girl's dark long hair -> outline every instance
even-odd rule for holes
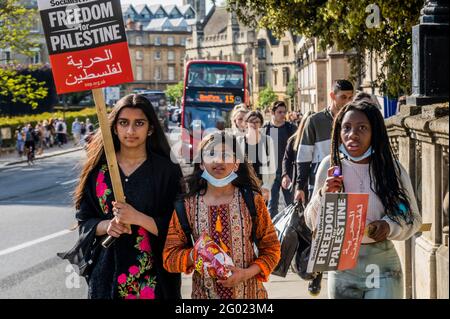
[[[356,102],[352,102],[343,107],[335,118],[332,133],[331,158],[331,165],[340,167],[342,172],[341,155],[338,148],[342,141],[340,136],[343,118],[347,112],[354,111],[358,111],[364,113],[370,122],[372,132],[371,141],[371,145],[374,151],[370,158],[369,169],[370,182],[372,191],[376,193],[385,207],[385,214],[399,224],[402,217],[407,223],[413,223],[413,217],[408,197],[405,191],[400,177],[401,171],[398,161],[391,148],[384,120],[379,109],[369,101],[364,100]],[[402,213],[399,204],[405,205],[407,211]]]
[[[151,136],[147,137],[146,144],[147,154],[149,157],[151,153],[155,153],[166,158],[171,161],[170,150],[170,146],[152,105],[144,96],[136,94],[130,94],[120,99],[115,105],[108,117],[109,125],[116,153],[120,150],[120,141],[118,137],[114,132],[114,128],[116,125],[119,115],[124,108],[130,108],[142,110],[149,122],[150,127],[153,132]],[[79,209],[85,186],[90,173],[101,162],[107,163],[103,145],[102,135],[100,130],[98,130],[89,144],[87,148],[87,160],[83,167],[80,177],[80,181],[74,193],[74,200],[76,209]]]
[[[248,163],[247,158],[243,156],[240,146],[238,145],[236,137],[233,135],[228,134],[223,131],[218,131],[205,136],[202,140],[195,161],[193,173],[185,177],[182,182],[183,188],[183,197],[188,198],[197,194],[204,195],[207,189],[207,182],[201,176],[203,171],[200,167],[202,160],[202,154],[205,149],[211,149],[218,144],[225,145],[232,149],[235,155],[235,158],[240,160],[238,171],[235,173],[239,176],[231,183],[236,187],[241,188],[245,187],[250,188],[261,195],[260,182],[252,166]]]

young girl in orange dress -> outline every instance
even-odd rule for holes
[[[268,280],[270,274],[279,262],[280,256],[280,244],[260,190],[255,172],[239,151],[235,137],[222,132],[216,132],[205,137],[200,145],[199,156],[192,175],[185,178],[184,206],[194,241],[206,232],[232,259],[235,267],[230,267],[232,275],[225,280],[215,279],[195,271],[193,275],[192,299],[263,299],[269,297],[262,283]],[[189,247],[187,238],[176,213],[174,213],[170,224],[163,254],[164,268],[170,272],[180,272],[191,273],[194,268],[194,248]],[[252,222],[251,212],[244,198],[244,189],[249,190],[254,201],[255,221]],[[254,243],[257,248],[257,254],[254,249]]]

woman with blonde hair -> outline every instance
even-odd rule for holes
[[[249,111],[248,106],[247,108],[246,104],[242,103],[235,106],[231,114],[231,122],[232,128],[235,133],[239,135],[241,135],[246,132],[246,124],[244,120],[245,117]]]

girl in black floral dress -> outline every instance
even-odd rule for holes
[[[87,280],[89,298],[115,299],[177,299],[181,297],[180,291],[181,279],[179,274],[170,274],[162,267],[162,254],[169,222],[174,209],[173,203],[180,189],[181,168],[171,161],[169,145],[151,104],[147,99],[139,95],[128,95],[118,101],[109,117],[126,203],[115,202],[101,137],[101,132],[97,133],[88,149],[88,157],[81,174],[80,181],[75,193],[76,215],[79,225],[80,239],[73,249],[61,256],[78,265]],[[107,235],[118,238],[108,249],[103,248],[100,244]]]

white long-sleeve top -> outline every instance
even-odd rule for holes
[[[418,231],[422,224],[422,219],[420,214],[410,178],[403,166],[399,162],[399,166],[401,170],[400,175],[401,182],[407,196],[408,196],[410,205],[414,219],[413,224],[408,224],[402,219],[400,219],[401,226],[385,214],[385,209],[379,197],[371,189],[370,185],[369,164],[358,164],[342,158],[342,174],[346,193],[369,193],[369,201],[366,219],[366,225],[377,220],[384,220],[390,225],[390,232],[387,239],[401,241],[409,239]],[[319,191],[323,186],[327,178],[327,171],[330,166],[330,155],[324,158],[319,166],[316,177],[313,195],[310,202],[305,210],[305,220],[307,225],[311,230],[315,230],[318,222],[319,215],[322,211],[323,201],[323,197],[319,195]],[[375,241],[365,235],[361,243],[372,243]]]
[[[252,158],[254,159],[260,156],[259,160],[262,164],[259,172],[262,176],[262,184],[261,188],[266,189],[270,191],[273,185],[276,178],[276,159],[275,148],[274,143],[271,137],[264,134],[260,134],[259,137],[258,146],[260,150],[263,150],[258,154],[247,154],[249,158],[250,163]],[[238,136],[237,139],[238,144],[241,148],[242,154],[245,154],[245,136]]]

